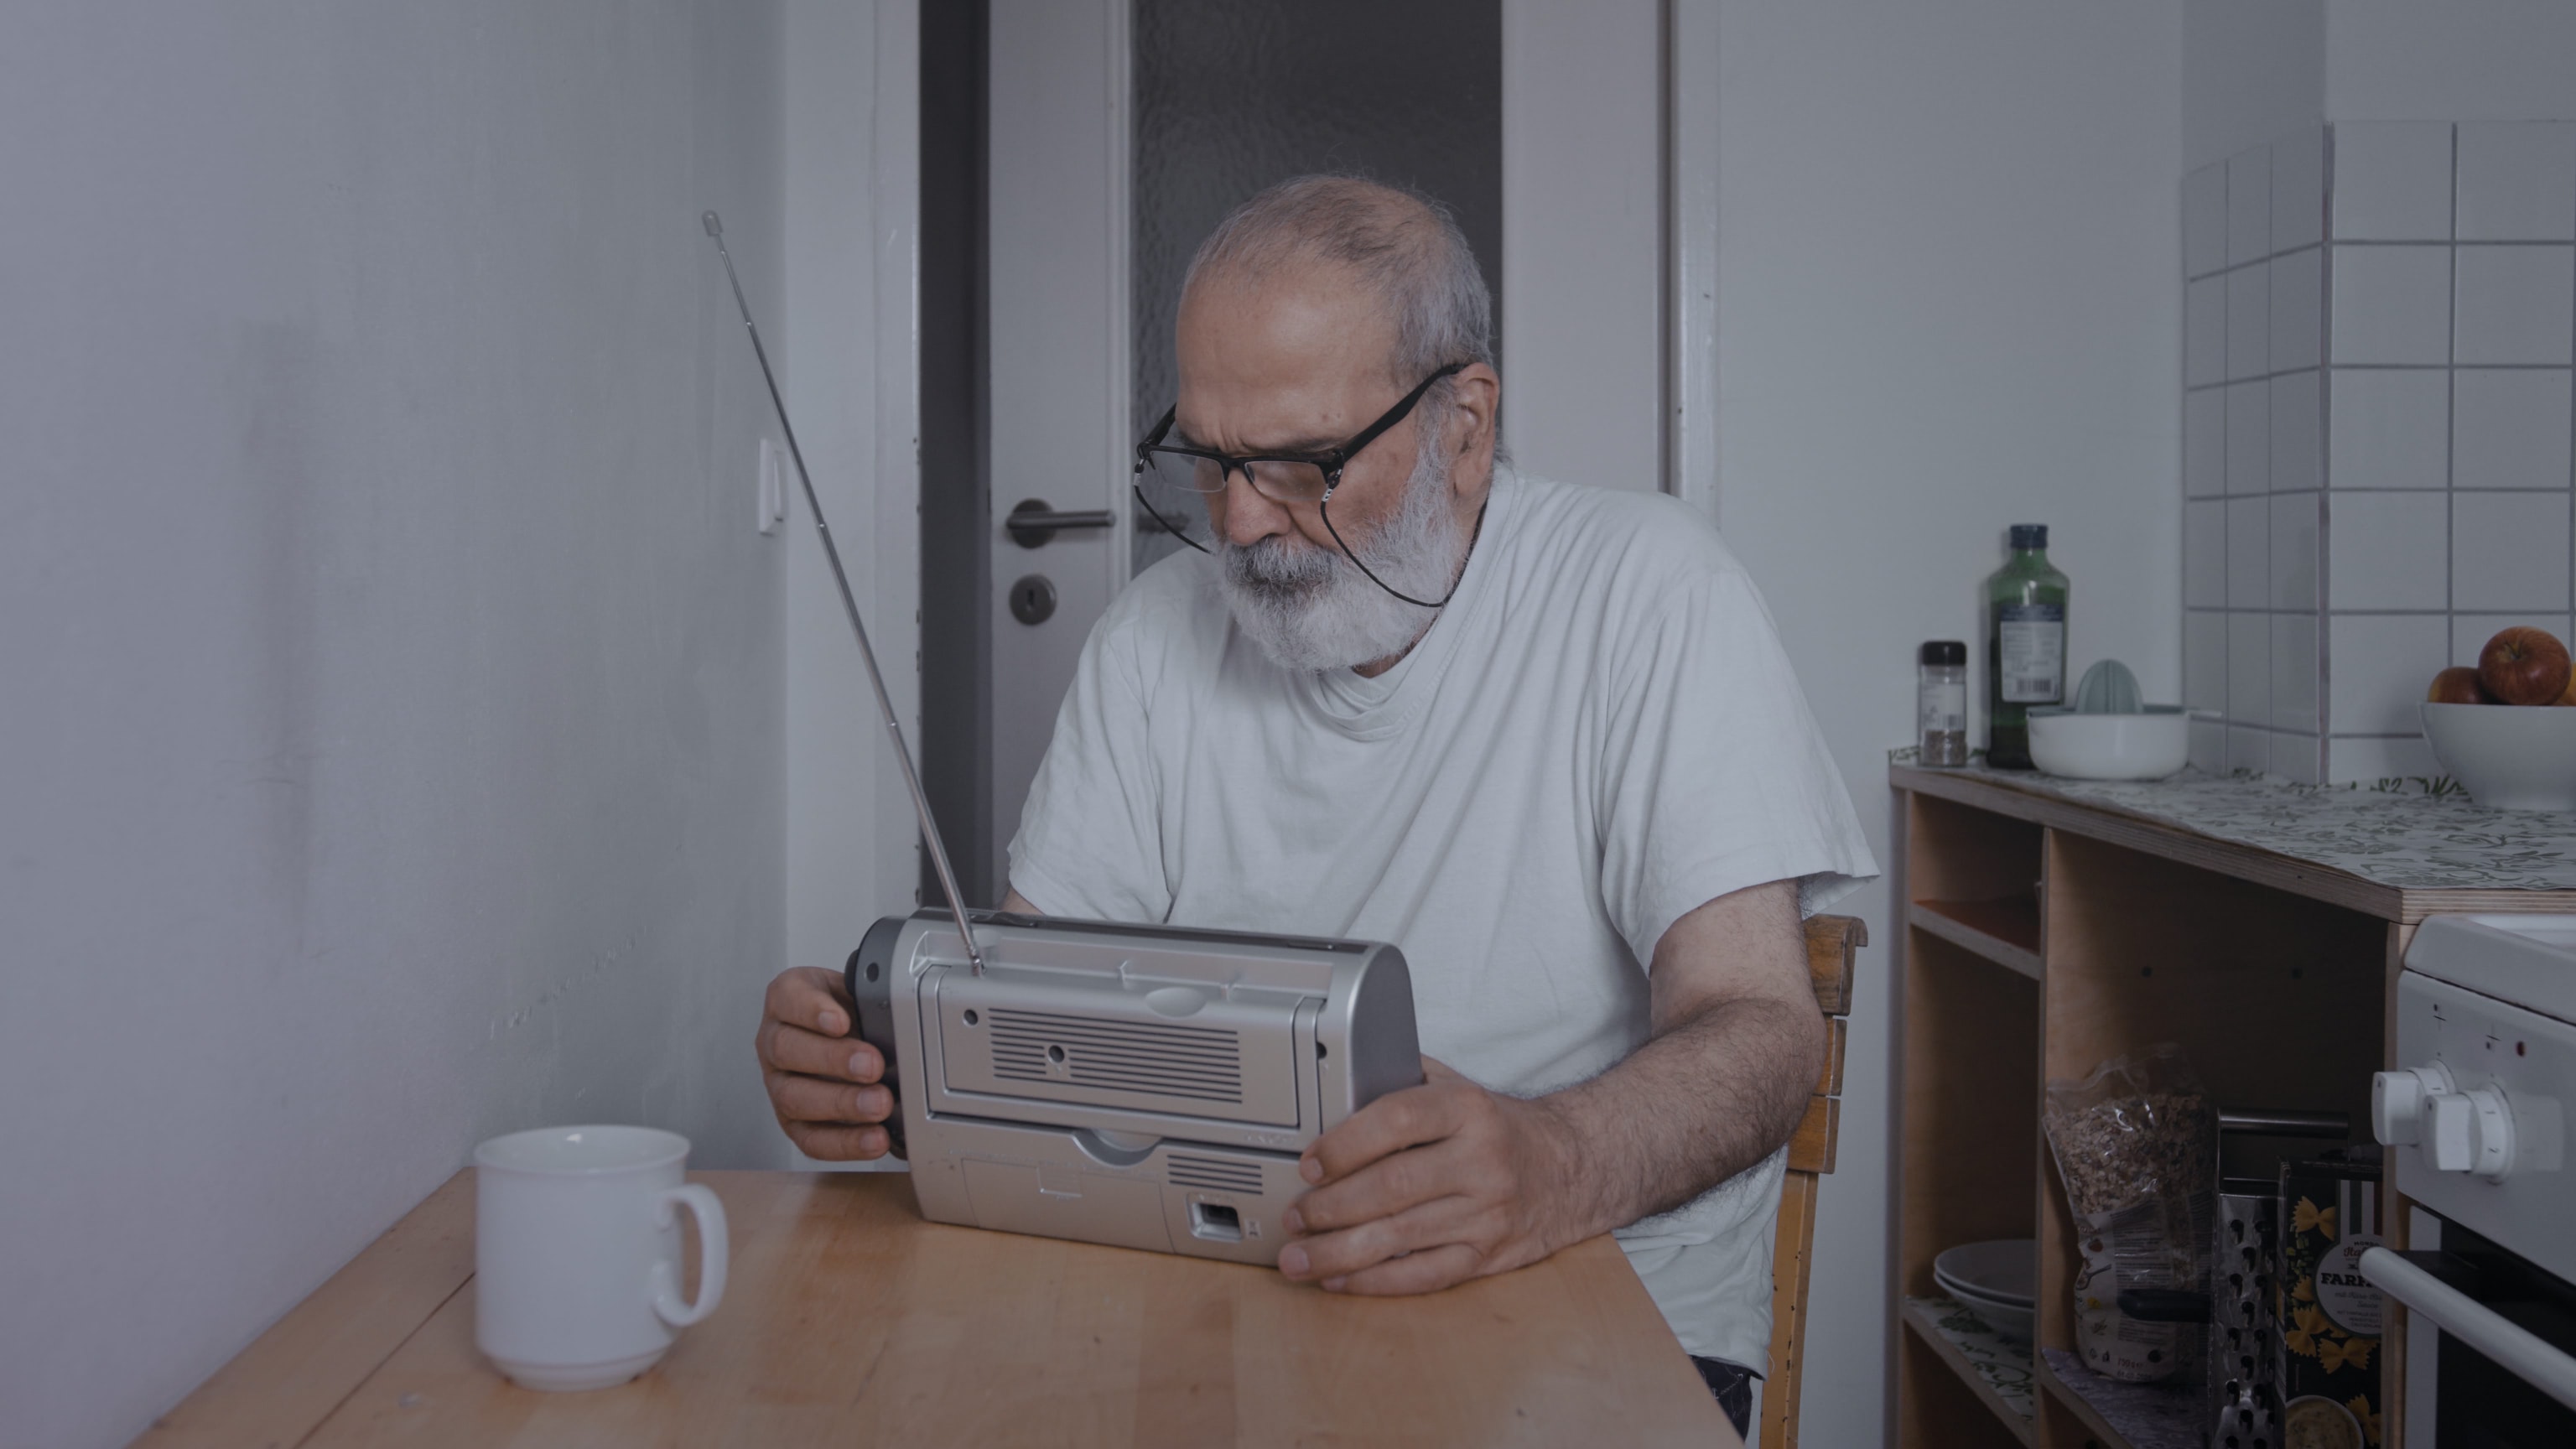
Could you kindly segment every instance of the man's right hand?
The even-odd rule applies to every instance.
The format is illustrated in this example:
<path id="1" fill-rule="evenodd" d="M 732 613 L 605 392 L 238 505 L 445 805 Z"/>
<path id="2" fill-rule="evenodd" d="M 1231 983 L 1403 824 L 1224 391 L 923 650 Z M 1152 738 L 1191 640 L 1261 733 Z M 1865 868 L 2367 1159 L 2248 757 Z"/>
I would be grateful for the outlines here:
<path id="1" fill-rule="evenodd" d="M 889 1087 L 879 1084 L 886 1067 L 877 1049 L 851 1036 L 855 1016 L 839 972 L 807 966 L 782 972 L 769 986 L 756 1044 L 773 1110 L 784 1132 L 806 1155 L 823 1160 L 866 1160 L 886 1155 L 891 1143 L 882 1123 L 893 1113 L 894 1101 Z"/>

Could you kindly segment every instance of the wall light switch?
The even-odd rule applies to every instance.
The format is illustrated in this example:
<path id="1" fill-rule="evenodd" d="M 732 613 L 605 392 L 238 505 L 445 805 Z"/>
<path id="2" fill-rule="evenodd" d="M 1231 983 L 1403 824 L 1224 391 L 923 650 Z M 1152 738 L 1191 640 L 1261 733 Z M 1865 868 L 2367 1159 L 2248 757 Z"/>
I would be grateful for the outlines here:
<path id="1" fill-rule="evenodd" d="M 781 446 L 764 436 L 759 443 L 757 478 L 757 508 L 756 529 L 763 535 L 774 534 L 786 515 L 786 505 L 783 475 L 786 460 Z"/>

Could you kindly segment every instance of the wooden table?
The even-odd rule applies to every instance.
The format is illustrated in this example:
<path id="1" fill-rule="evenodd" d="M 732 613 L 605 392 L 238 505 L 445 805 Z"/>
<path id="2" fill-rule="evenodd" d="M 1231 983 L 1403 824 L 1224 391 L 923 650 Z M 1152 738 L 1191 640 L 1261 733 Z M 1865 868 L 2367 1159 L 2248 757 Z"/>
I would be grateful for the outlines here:
<path id="1" fill-rule="evenodd" d="M 582 1445 L 1282 1445 L 1740 1445 L 1612 1239 L 1599 1237 L 1521 1271 L 1416 1299 L 1352 1299 L 1290 1284 L 1267 1269 L 931 1224 L 919 1218 L 907 1183 L 885 1174 L 691 1173 L 725 1201 L 732 1261 L 726 1300 L 648 1375 L 615 1390 L 551 1395 L 511 1386 L 473 1348 L 472 1171 L 460 1172 L 136 1441 L 141 1446 Z"/>

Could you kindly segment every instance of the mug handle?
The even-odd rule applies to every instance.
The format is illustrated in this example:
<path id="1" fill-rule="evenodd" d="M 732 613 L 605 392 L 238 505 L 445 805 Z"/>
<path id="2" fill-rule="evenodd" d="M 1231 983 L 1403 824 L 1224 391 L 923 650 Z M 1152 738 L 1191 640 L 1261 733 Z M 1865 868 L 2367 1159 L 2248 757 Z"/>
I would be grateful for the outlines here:
<path id="1" fill-rule="evenodd" d="M 684 1303 L 679 1296 L 679 1263 L 667 1260 L 655 1262 L 652 1271 L 652 1300 L 655 1313 L 673 1328 L 684 1328 L 699 1322 L 718 1305 L 725 1289 L 728 1263 L 728 1236 L 726 1216 L 721 1202 L 708 1186 L 692 1183 L 663 1191 L 659 1209 L 661 1223 L 671 1223 L 675 1207 L 686 1207 L 694 1219 L 701 1247 L 700 1283 L 696 1302 Z"/>

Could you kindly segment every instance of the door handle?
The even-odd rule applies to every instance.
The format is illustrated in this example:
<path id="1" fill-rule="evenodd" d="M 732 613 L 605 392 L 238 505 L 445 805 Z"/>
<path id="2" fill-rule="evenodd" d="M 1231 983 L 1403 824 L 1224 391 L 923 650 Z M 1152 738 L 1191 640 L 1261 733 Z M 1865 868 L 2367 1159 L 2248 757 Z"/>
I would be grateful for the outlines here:
<path id="1" fill-rule="evenodd" d="M 2358 1258 L 2361 1275 L 2411 1310 L 2418 1313 L 2562 1404 L 2576 1409 L 2576 1359 L 2390 1249 L 2372 1246 Z"/>
<path id="2" fill-rule="evenodd" d="M 1037 548 L 1050 541 L 1058 530 L 1108 528 L 1115 525 L 1115 515 L 1107 509 L 1058 511 L 1042 500 L 1028 499 L 1017 505 L 1006 518 L 1005 527 L 1010 537 L 1024 548 Z"/>

